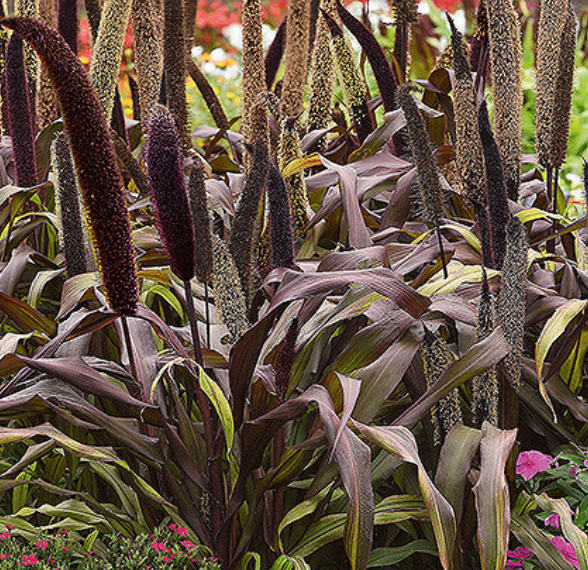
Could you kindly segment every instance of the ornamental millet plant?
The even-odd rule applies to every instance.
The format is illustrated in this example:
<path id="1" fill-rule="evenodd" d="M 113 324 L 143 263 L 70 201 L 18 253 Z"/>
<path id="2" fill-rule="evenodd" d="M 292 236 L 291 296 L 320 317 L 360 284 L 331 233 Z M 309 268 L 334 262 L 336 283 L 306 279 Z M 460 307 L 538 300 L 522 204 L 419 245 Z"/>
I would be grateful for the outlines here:
<path id="1" fill-rule="evenodd" d="M 52 79 L 63 114 L 66 131 L 69 137 L 83 200 L 90 222 L 91 236 L 96 246 L 100 271 L 108 304 L 114 310 L 124 314 L 131 314 L 135 311 L 138 297 L 134 251 L 129 218 L 122 191 L 123 186 L 102 107 L 83 65 L 58 33 L 40 22 L 30 18 L 7 18 L 0 21 L 6 27 L 14 31 L 33 46 Z"/>

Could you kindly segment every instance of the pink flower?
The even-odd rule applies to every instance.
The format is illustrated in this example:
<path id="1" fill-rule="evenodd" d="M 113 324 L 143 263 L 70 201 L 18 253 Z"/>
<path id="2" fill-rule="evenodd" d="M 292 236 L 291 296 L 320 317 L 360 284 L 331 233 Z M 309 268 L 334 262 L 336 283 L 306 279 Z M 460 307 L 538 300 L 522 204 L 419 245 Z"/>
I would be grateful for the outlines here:
<path id="1" fill-rule="evenodd" d="M 0 559 L 5 559 L 9 557 L 9 555 L 7 554 L 0 554 Z"/>
<path id="2" fill-rule="evenodd" d="M 536 475 L 536 474 L 547 470 L 553 462 L 553 458 L 537 451 L 529 451 L 520 453 L 517 460 L 516 469 L 516 473 L 522 476 L 527 481 Z"/>
<path id="3" fill-rule="evenodd" d="M 546 518 L 544 522 L 545 526 L 552 526 L 558 529 L 561 527 L 560 516 L 556 513 L 552 514 Z"/>
<path id="4" fill-rule="evenodd" d="M 187 549 L 197 548 L 196 547 L 196 545 L 190 541 L 188 540 L 184 540 L 179 543 Z"/>
<path id="5" fill-rule="evenodd" d="M 43 541 L 39 541 L 35 542 L 35 544 L 39 549 L 43 550 L 47 548 L 49 544 L 47 540 Z"/>
<path id="6" fill-rule="evenodd" d="M 173 523 L 172 522 L 169 526 L 170 529 L 178 534 L 183 537 L 187 537 L 189 533 L 187 527 L 184 527 L 178 526 Z"/>
<path id="7" fill-rule="evenodd" d="M 165 544 L 160 542 L 154 541 L 151 545 L 152 548 L 157 552 L 163 552 L 166 550 L 166 546 Z"/>
<path id="8" fill-rule="evenodd" d="M 562 537 L 558 536 L 551 539 L 551 542 L 568 562 L 574 566 L 574 567 L 579 569 L 579 564 L 577 559 L 576 552 L 574 547 L 572 543 L 566 542 Z"/>
<path id="9" fill-rule="evenodd" d="M 11 532 L 7 530 L 6 532 L 0 533 L 0 540 L 3 541 L 9 539 L 11 536 Z"/>
<path id="10" fill-rule="evenodd" d="M 521 546 L 522 547 L 518 547 L 513 551 L 511 550 L 507 551 L 507 555 L 508 559 L 506 564 L 506 568 L 511 569 L 522 568 L 523 559 L 533 556 L 533 552 L 526 548 Z"/>
<path id="11" fill-rule="evenodd" d="M 21 562 L 23 566 L 33 565 L 38 563 L 38 561 L 34 555 L 28 555 L 30 556 L 25 555 L 24 557 L 23 555 Z"/>

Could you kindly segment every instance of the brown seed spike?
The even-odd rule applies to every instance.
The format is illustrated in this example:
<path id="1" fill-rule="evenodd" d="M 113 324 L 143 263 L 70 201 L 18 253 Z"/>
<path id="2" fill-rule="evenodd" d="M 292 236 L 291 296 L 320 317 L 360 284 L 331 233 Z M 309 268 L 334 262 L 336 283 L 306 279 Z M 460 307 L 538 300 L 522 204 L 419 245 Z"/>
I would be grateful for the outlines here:
<path id="1" fill-rule="evenodd" d="M 68 278 L 87 272 L 86 255 L 86 239 L 79 200 L 79 195 L 76 176 L 73 164 L 68 140 L 65 133 L 59 133 L 51 145 L 51 156 L 55 180 L 57 212 L 60 222 L 60 241 L 65 259 L 66 274 Z"/>
<path id="2" fill-rule="evenodd" d="M 455 360 L 455 356 L 443 339 L 438 338 L 425 327 L 425 335 L 421 349 L 424 372 L 427 388 L 431 387 L 439 378 L 448 365 Z M 454 389 L 434 406 L 431 411 L 434 430 L 434 445 L 440 445 L 452 427 L 463 422 L 458 389 Z"/>
<path id="3" fill-rule="evenodd" d="M 483 154 L 477 121 L 476 97 L 469 67 L 463 47 L 462 36 L 455 27 L 452 20 L 448 15 L 448 19 L 452 31 L 451 42 L 453 49 L 453 66 L 455 73 L 455 78 L 453 86 L 455 123 L 456 127 L 456 159 L 466 197 L 474 200 L 482 204 L 486 204 L 486 192 L 484 186 L 484 167 Z"/>
<path id="4" fill-rule="evenodd" d="M 270 165 L 268 172 L 266 185 L 269 205 L 271 257 L 273 268 L 284 267 L 292 269 L 296 267 L 294 251 L 294 243 L 292 229 L 292 221 L 290 207 L 290 202 L 285 182 L 276 166 Z"/>
<path id="5" fill-rule="evenodd" d="M 252 144 L 261 136 L 267 139 L 269 133 L 268 130 L 267 115 L 264 123 L 262 115 L 253 118 L 255 103 L 259 95 L 265 88 L 266 83 L 265 74 L 265 66 L 263 53 L 261 9 L 260 0 L 244 0 L 242 7 L 242 33 L 243 37 L 242 56 L 242 125 L 241 130 L 246 142 Z"/>
<path id="6" fill-rule="evenodd" d="M 329 32 L 323 15 L 319 11 L 319 19 L 311 62 L 311 67 L 307 117 L 307 131 L 326 128 L 330 120 L 335 76 L 333 58 L 331 50 Z"/>
<path id="7" fill-rule="evenodd" d="M 8 43 L 6 54 L 6 90 L 8 106 L 10 128 L 16 172 L 16 181 L 19 186 L 26 187 L 34 186 L 38 183 L 36 165 L 33 120 L 31 116 L 31 109 L 24 56 L 23 41 L 20 36 L 13 34 Z"/>
<path id="8" fill-rule="evenodd" d="M 563 28 L 566 18 L 566 8 L 567 0 L 542 0 L 541 5 L 538 28 L 536 63 L 536 153 L 540 164 L 545 167 L 553 167 L 550 158 L 550 152 L 553 134 L 553 115 L 555 107 L 555 90 L 559 72 L 559 60 Z"/>
<path id="9" fill-rule="evenodd" d="M 184 21 L 183 0 L 165 0 L 164 5 L 164 48 L 163 52 L 164 60 L 165 84 L 168 106 L 174 118 L 180 137 L 184 153 L 192 148 L 192 140 L 188 128 L 188 111 L 186 95 L 186 52 L 184 36 Z"/>
<path id="10" fill-rule="evenodd" d="M 304 97 L 308 68 L 310 16 L 310 2 L 306 0 L 288 0 L 288 20 L 286 28 L 285 61 L 285 67 L 281 95 L 283 111 L 286 115 L 297 116 L 303 112 Z"/>
<path id="11" fill-rule="evenodd" d="M 198 280 L 202 283 L 209 283 L 211 278 L 213 261 L 210 219 L 208 212 L 206 190 L 204 176 L 204 169 L 200 160 L 196 160 L 191 170 L 188 186 L 188 194 L 190 209 L 192 216 L 192 224 L 194 231 L 195 255 L 195 270 Z"/>
<path id="12" fill-rule="evenodd" d="M 519 20 L 511 0 L 487 0 L 490 47 L 490 58 L 493 77 L 494 109 L 494 120 L 496 139 L 503 164 L 505 182 L 509 198 L 514 201 L 518 200 L 521 164 L 522 112 L 521 62 L 521 36 Z"/>
<path id="13" fill-rule="evenodd" d="M 141 108 L 141 117 L 147 118 L 153 105 L 157 103 L 160 87 L 163 64 L 163 59 L 160 40 L 161 28 L 157 16 L 154 0 L 133 0 L 131 15 L 131 22 L 135 45 L 135 58 L 137 70 L 137 79 L 139 90 L 139 97 Z"/>
<path id="14" fill-rule="evenodd" d="M 126 315 L 134 312 L 138 298 L 134 252 L 129 218 L 122 191 L 122 184 L 102 107 L 83 65 L 71 51 L 59 34 L 38 21 L 30 18 L 8 18 L 1 21 L 2 25 L 13 30 L 31 44 L 46 67 L 53 82 L 64 117 L 84 202 L 90 221 L 92 238 L 95 242 L 104 287 L 109 307 Z"/>
<path id="15" fill-rule="evenodd" d="M 234 220 L 229 249 L 237 267 L 246 298 L 250 299 L 250 293 L 252 262 L 253 251 L 255 246 L 254 232 L 262 195 L 266 180 L 269 167 L 268 147 L 265 138 L 259 138 L 256 142 L 253 151 L 252 164 Z"/>
<path id="16" fill-rule="evenodd" d="M 227 327 L 232 336 L 231 341 L 236 342 L 249 327 L 246 303 L 238 272 L 232 257 L 224 241 L 213 233 L 212 237 L 213 253 L 213 265 L 212 280 L 215 303 L 220 319 Z"/>
<path id="17" fill-rule="evenodd" d="M 555 88 L 554 107 L 552 122 L 552 129 L 553 133 L 550 151 L 550 161 L 553 168 L 557 169 L 561 167 L 565 160 L 567 155 L 570 121 L 570 116 L 577 36 L 576 37 L 577 21 L 572 4 L 568 1 L 567 17 L 563 28 L 559 58 L 559 69 Z"/>
<path id="18" fill-rule="evenodd" d="M 511 348 L 511 352 L 504 359 L 504 367 L 509 381 L 515 390 L 519 389 L 521 376 L 521 363 L 525 322 L 527 257 L 528 245 L 525 227 L 518 218 L 513 216 L 508 224 L 506 236 L 507 242 L 506 253 L 502 270 L 502 276 L 497 308 L 498 323 L 501 327 L 507 341 Z"/>
<path id="19" fill-rule="evenodd" d="M 482 374 L 475 377 L 472 382 L 472 403 L 475 426 L 479 428 L 486 420 L 498 428 L 498 412 L 499 390 L 496 368 L 494 366 Z M 495 300 L 489 290 L 486 273 L 484 269 L 483 274 L 482 288 L 478 311 L 476 337 L 477 341 L 484 339 L 494 331 L 496 318 Z"/>
<path id="20" fill-rule="evenodd" d="M 490 224 L 492 231 L 492 248 L 494 256 L 495 268 L 499 269 L 502 265 L 506 249 L 506 241 L 505 234 L 510 215 L 503 176 L 502 163 L 496 143 L 490 125 L 486 103 L 483 101 L 479 108 L 478 123 L 481 141 L 484 153 L 487 193 Z"/>

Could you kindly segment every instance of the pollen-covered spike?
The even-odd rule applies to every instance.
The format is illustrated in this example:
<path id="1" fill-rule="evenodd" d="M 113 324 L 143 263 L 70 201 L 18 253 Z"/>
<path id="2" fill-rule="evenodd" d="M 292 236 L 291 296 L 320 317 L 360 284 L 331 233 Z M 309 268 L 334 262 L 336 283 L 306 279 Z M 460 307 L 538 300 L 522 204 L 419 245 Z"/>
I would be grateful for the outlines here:
<path id="1" fill-rule="evenodd" d="M 220 101 L 213 88 L 199 66 L 189 56 L 187 60 L 188 73 L 198 88 L 209 110 L 217 127 L 225 131 L 229 129 L 229 121 Z"/>
<path id="2" fill-rule="evenodd" d="M 331 115 L 333 92 L 335 78 L 334 65 L 328 28 L 323 16 L 320 11 L 311 63 L 307 116 L 307 131 L 326 128 L 331 119 Z"/>
<path id="3" fill-rule="evenodd" d="M 577 34 L 577 21 L 572 4 L 568 1 L 567 14 L 562 33 L 559 61 L 559 70 L 555 87 L 554 108 L 552 122 L 553 135 L 550 151 L 550 161 L 553 168 L 557 169 L 561 167 L 565 160 L 567 155 L 570 121 L 570 115 L 574 72 Z"/>
<path id="4" fill-rule="evenodd" d="M 521 57 L 521 31 L 517 15 L 511 0 L 487 0 L 490 48 L 490 58 L 493 77 L 494 111 L 494 123 L 497 142 L 503 166 L 505 183 L 510 200 L 517 201 L 520 182 L 521 159 L 522 117 Z"/>
<path id="5" fill-rule="evenodd" d="M 556 85 L 558 81 L 562 35 L 565 22 L 567 18 L 567 8 L 568 0 L 542 0 L 539 16 L 536 61 L 536 154 L 540 164 L 546 168 L 553 168 L 550 158 L 553 137 L 555 133 L 553 126 L 554 113 L 557 102 L 555 98 Z"/>
<path id="6" fill-rule="evenodd" d="M 427 389 L 431 387 L 439 378 L 449 364 L 455 360 L 455 356 L 443 339 L 437 337 L 425 327 L 425 334 L 421 349 L 421 353 Z M 463 422 L 458 389 L 454 389 L 437 403 L 433 407 L 431 411 L 434 434 L 434 444 L 439 445 L 443 442 L 448 432 L 456 425 Z"/>
<path id="7" fill-rule="evenodd" d="M 292 222 L 289 197 L 285 182 L 276 166 L 272 164 L 269 168 L 266 182 L 269 207 L 269 209 L 271 256 L 273 268 L 281 267 L 294 268 L 295 266 L 294 242 L 292 230 Z"/>
<path id="8" fill-rule="evenodd" d="M 37 94 L 36 108 L 40 132 L 57 119 L 57 107 L 56 100 L 51 81 L 44 67 L 40 70 Z M 57 15 L 54 0 L 40 0 L 39 5 L 39 19 L 48 26 L 55 29 L 57 25 Z"/>
<path id="9" fill-rule="evenodd" d="M 344 24 L 354 36 L 361 46 L 366 54 L 372 68 L 380 93 L 385 111 L 388 112 L 397 108 L 396 96 L 396 92 L 398 85 L 398 79 L 383 50 L 372 31 L 350 13 L 338 2 L 337 7 L 338 14 Z"/>
<path id="10" fill-rule="evenodd" d="M 58 0 L 58 30 L 72 51 L 77 54 L 78 50 L 78 27 L 77 0 Z"/>
<path id="11" fill-rule="evenodd" d="M 269 166 L 269 160 L 267 143 L 265 139 L 260 137 L 256 142 L 253 150 L 252 165 L 248 175 L 234 220 L 229 247 L 239 273 L 243 290 L 249 300 L 250 293 L 252 258 L 255 245 L 254 234 L 263 190 L 267 177 Z"/>
<path id="12" fill-rule="evenodd" d="M 189 55 L 192 47 L 194 43 L 194 39 L 196 22 L 197 0 L 184 0 L 184 19 L 185 25 L 184 34 L 187 54 Z"/>
<path id="13" fill-rule="evenodd" d="M 414 0 L 392 0 L 391 4 L 394 9 L 396 30 L 394 42 L 393 54 L 394 58 L 398 64 L 400 72 L 400 83 L 404 78 L 408 77 L 407 70 L 409 63 L 410 56 L 409 49 L 411 34 L 411 24 L 418 22 L 418 13 L 417 4 L 419 3 Z"/>
<path id="14" fill-rule="evenodd" d="M 266 83 L 262 36 L 261 4 L 259 0 L 244 0 L 242 6 L 242 16 L 241 14 L 243 40 L 242 53 L 242 122 L 241 131 L 246 142 L 252 144 L 261 136 L 267 139 L 269 135 L 267 117 L 263 121 L 263 113 L 255 113 L 255 102 L 261 92 L 265 90 Z"/>
<path id="15" fill-rule="evenodd" d="M 200 161 L 196 160 L 191 170 L 188 186 L 188 195 L 194 233 L 195 253 L 195 272 L 198 279 L 201 283 L 209 283 L 212 275 L 213 261 L 210 219 L 207 204 L 206 190 L 204 176 L 204 169 Z"/>
<path id="16" fill-rule="evenodd" d="M 494 253 L 493 249 L 492 232 L 488 211 L 484 205 L 474 200 L 470 200 L 474 208 L 475 218 L 479 228 L 482 256 L 484 267 L 494 268 L 496 266 Z"/>
<path id="17" fill-rule="evenodd" d="M 66 133 L 58 133 L 51 146 L 51 158 L 56 190 L 55 194 L 58 216 L 60 223 L 60 243 L 64 254 L 66 273 L 68 278 L 87 272 L 86 255 L 86 248 L 87 238 L 81 214 L 81 207 L 76 176 L 72 160 L 68 139 Z"/>
<path id="18" fill-rule="evenodd" d="M 475 426 L 479 428 L 486 420 L 498 428 L 498 412 L 499 390 L 496 367 L 493 366 L 482 374 L 475 377 L 472 382 L 472 404 Z M 476 333 L 476 341 L 482 340 L 491 334 L 495 328 L 496 316 L 495 300 L 489 289 L 485 270 L 483 270 L 482 288 L 478 310 Z"/>
<path id="19" fill-rule="evenodd" d="M 490 225 L 492 229 L 492 239 L 495 267 L 499 270 L 502 266 L 506 250 L 506 239 L 505 234 L 510 215 L 502 167 L 502 163 L 498 147 L 493 135 L 490 125 L 486 103 L 483 101 L 479 108 L 478 121 L 480 135 L 484 156 Z"/>
<path id="20" fill-rule="evenodd" d="M 136 159 L 130 150 L 127 144 L 115 131 L 111 129 L 111 135 L 114 149 L 118 159 L 135 183 L 140 196 L 147 196 L 149 193 L 149 182 L 145 173 Z"/>
<path id="21" fill-rule="evenodd" d="M 246 302 L 238 272 L 233 259 L 225 242 L 213 233 L 212 237 L 213 253 L 213 269 L 212 276 L 213 294 L 220 321 L 226 325 L 232 337 L 230 341 L 235 342 L 246 332 L 249 327 Z"/>
<path id="22" fill-rule="evenodd" d="M 334 18 L 324 10 L 322 12 L 330 31 L 334 57 L 336 62 L 344 95 L 350 107 L 358 137 L 361 144 L 373 130 L 374 126 L 367 106 L 366 97 L 367 93 L 365 84 L 356 63 L 353 49 Z"/>
<path id="23" fill-rule="evenodd" d="M 129 218 L 122 190 L 122 184 L 102 107 L 83 65 L 70 49 L 58 33 L 36 20 L 28 18 L 9 18 L 2 20 L 2 24 L 20 35 L 34 47 L 50 74 L 63 114 L 85 207 L 90 220 L 92 238 L 96 246 L 105 293 L 110 307 L 126 315 L 135 312 L 138 296 L 134 252 Z"/>
<path id="24" fill-rule="evenodd" d="M 453 85 L 453 97 L 456 133 L 456 160 L 466 198 L 472 199 L 482 204 L 486 203 L 486 191 L 484 185 L 484 165 L 483 154 L 478 127 L 476 99 L 469 66 L 463 47 L 463 40 L 462 36 L 455 27 L 452 19 L 448 15 L 448 20 L 452 31 L 451 42 L 453 49 L 453 66 L 455 73 L 455 79 Z"/>
<path id="25" fill-rule="evenodd" d="M 35 186 L 38 182 L 35 152 L 33 121 L 31 115 L 27 77 L 25 68 L 23 39 L 14 33 L 8 43 L 6 54 L 6 87 L 10 127 L 16 172 L 16 181 L 19 186 L 26 187 Z"/>
<path id="26" fill-rule="evenodd" d="M 308 217 L 307 213 L 310 207 L 307 192 L 306 184 L 303 172 L 298 172 L 287 177 L 285 180 L 288 191 L 295 233 L 297 240 L 303 240 L 305 233 L 305 229 L 308 222 Z M 280 171 L 283 171 L 286 165 L 292 160 L 303 157 L 301 148 L 299 135 L 295 119 L 288 118 L 283 120 L 280 132 L 280 136 L 278 148 L 278 164 Z"/>
<path id="27" fill-rule="evenodd" d="M 282 106 L 284 114 L 294 116 L 301 114 L 304 109 L 304 96 L 308 70 L 310 15 L 310 2 L 306 0 L 288 0 L 288 22 L 286 28 L 285 57 L 285 67 L 281 93 Z"/>
<path id="28" fill-rule="evenodd" d="M 506 253 L 502 270 L 502 276 L 497 309 L 498 323 L 501 327 L 507 341 L 511 348 L 511 352 L 506 356 L 503 362 L 509 382 L 515 390 L 519 389 L 521 376 L 521 364 L 525 322 L 527 259 L 528 246 L 525 225 L 514 215 L 507 225 L 506 238 L 507 242 Z"/>
<path id="29" fill-rule="evenodd" d="M 183 170 L 183 160 L 180 145 L 180 138 L 171 112 L 164 106 L 154 106 L 146 124 L 145 131 L 147 138 L 146 166 L 151 188 L 152 201 L 156 214 L 157 226 L 173 272 L 184 281 L 190 280 L 194 275 L 194 236 Z"/>
<path id="30" fill-rule="evenodd" d="M 28 45 L 24 45 L 25 63 L 27 76 L 29 95 L 29 101 L 31 105 L 31 115 L 35 136 L 37 131 L 36 106 L 37 92 L 36 94 L 40 70 L 39 60 L 33 49 Z M 23 17 L 39 18 L 38 5 L 38 0 L 15 0 L 15 15 Z"/>
<path id="31" fill-rule="evenodd" d="M 410 84 L 404 84 L 398 91 L 398 99 L 406 118 L 410 144 L 414 161 L 417 168 L 418 183 L 422 201 L 423 217 L 438 227 L 443 210 L 442 205 L 443 201 L 441 186 L 435 164 L 432 144 L 423 119 L 412 94 L 414 86 Z"/>
<path id="32" fill-rule="evenodd" d="M 272 42 L 265 56 L 265 66 L 266 86 L 268 90 L 271 90 L 275 80 L 284 52 L 287 21 L 287 16 L 285 16 L 279 26 Z"/>
<path id="33" fill-rule="evenodd" d="M 144 120 L 148 117 L 152 106 L 157 103 L 160 90 L 163 65 L 163 59 L 161 45 L 161 36 L 162 28 L 160 24 L 153 0 L 133 0 L 131 15 L 131 22 L 134 38 L 135 59 L 137 74 L 137 81 L 139 90 L 140 114 Z"/>
<path id="34" fill-rule="evenodd" d="M 10 129 L 9 124 L 6 91 L 6 74 L 5 63 L 6 49 L 9 38 L 9 32 L 5 27 L 0 27 L 0 99 L 1 121 L 1 135 L 8 133 Z M 0 16 L 3 20 L 5 16 L 4 6 L 2 1 L 0 1 Z"/>
<path id="35" fill-rule="evenodd" d="M 287 396 L 292 368 L 296 357 L 296 350 L 295 345 L 298 332 L 298 319 L 294 318 L 291 323 L 284 339 L 281 344 L 278 354 L 275 367 L 276 371 L 276 375 L 275 379 L 277 392 L 277 398 L 280 403 L 284 402 Z"/>
<path id="36" fill-rule="evenodd" d="M 165 81 L 167 97 L 167 105 L 175 121 L 180 137 L 182 146 L 185 152 L 192 148 L 192 140 L 188 128 L 188 111 L 186 95 L 186 52 L 184 34 L 184 21 L 183 0 L 165 0 L 164 5 L 164 46 L 163 55 L 164 59 Z"/>
<path id="37" fill-rule="evenodd" d="M 476 30 L 474 35 L 471 40 L 471 46 L 469 60 L 471 69 L 477 71 L 479 68 L 480 58 L 483 44 L 487 41 L 488 33 L 488 25 L 486 5 L 486 0 L 480 0 L 476 13 Z"/>
<path id="38" fill-rule="evenodd" d="M 90 67 L 90 76 L 103 107 L 108 121 L 111 118 L 115 99 L 115 91 L 118 81 L 118 77 L 132 0 L 106 0 L 103 7 L 97 39 L 93 47 L 92 57 Z"/>
<path id="39" fill-rule="evenodd" d="M 88 21 L 92 42 L 95 42 L 97 37 L 100 24 L 101 16 L 102 9 L 101 0 L 85 0 L 85 4 Z"/>

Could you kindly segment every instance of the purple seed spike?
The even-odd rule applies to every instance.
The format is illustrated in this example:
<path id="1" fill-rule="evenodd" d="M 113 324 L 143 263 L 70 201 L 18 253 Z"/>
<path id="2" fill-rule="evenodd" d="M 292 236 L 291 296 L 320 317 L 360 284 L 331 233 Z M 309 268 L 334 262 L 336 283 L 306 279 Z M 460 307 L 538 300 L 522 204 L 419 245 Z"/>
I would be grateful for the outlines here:
<path id="1" fill-rule="evenodd" d="M 285 16 L 280 25 L 266 54 L 265 61 L 266 83 L 267 89 L 271 90 L 277 74 L 283 55 L 285 47 L 285 40 L 287 20 L 287 16 Z"/>
<path id="2" fill-rule="evenodd" d="M 270 165 L 267 177 L 266 186 L 269 204 L 269 211 L 271 255 L 272 263 L 273 268 L 281 267 L 292 268 L 296 267 L 295 263 L 293 229 L 290 204 L 289 195 L 284 179 L 275 165 Z"/>
<path id="3" fill-rule="evenodd" d="M 30 18 L 7 18 L 0 21 L 2 25 L 14 31 L 33 46 L 46 68 L 53 83 L 61 107 L 82 194 L 84 205 L 90 220 L 91 236 L 95 243 L 104 288 L 109 306 L 122 314 L 130 314 L 135 311 L 138 298 L 134 252 L 129 218 L 122 190 L 122 183 L 102 106 L 90 81 L 86 69 L 59 34 L 37 20 Z"/>
<path id="4" fill-rule="evenodd" d="M 194 236 L 190 211 L 182 166 L 183 162 L 179 135 L 173 116 L 165 106 L 155 105 L 146 124 L 147 144 L 146 160 L 147 172 L 151 187 L 152 202 L 156 213 L 157 226 L 173 272 L 184 281 L 190 280 L 194 275 Z"/>
<path id="5" fill-rule="evenodd" d="M 18 186 L 27 187 L 35 186 L 38 182 L 36 167 L 34 136 L 33 124 L 31 114 L 28 85 L 25 66 L 23 41 L 20 36 L 13 34 L 8 43 L 6 55 L 6 89 L 7 93 L 9 122 L 14 154 L 17 182 Z"/>
<path id="6" fill-rule="evenodd" d="M 76 54 L 78 53 L 77 39 L 78 31 L 77 0 L 59 0 L 58 7 L 58 30 L 72 51 Z"/>

